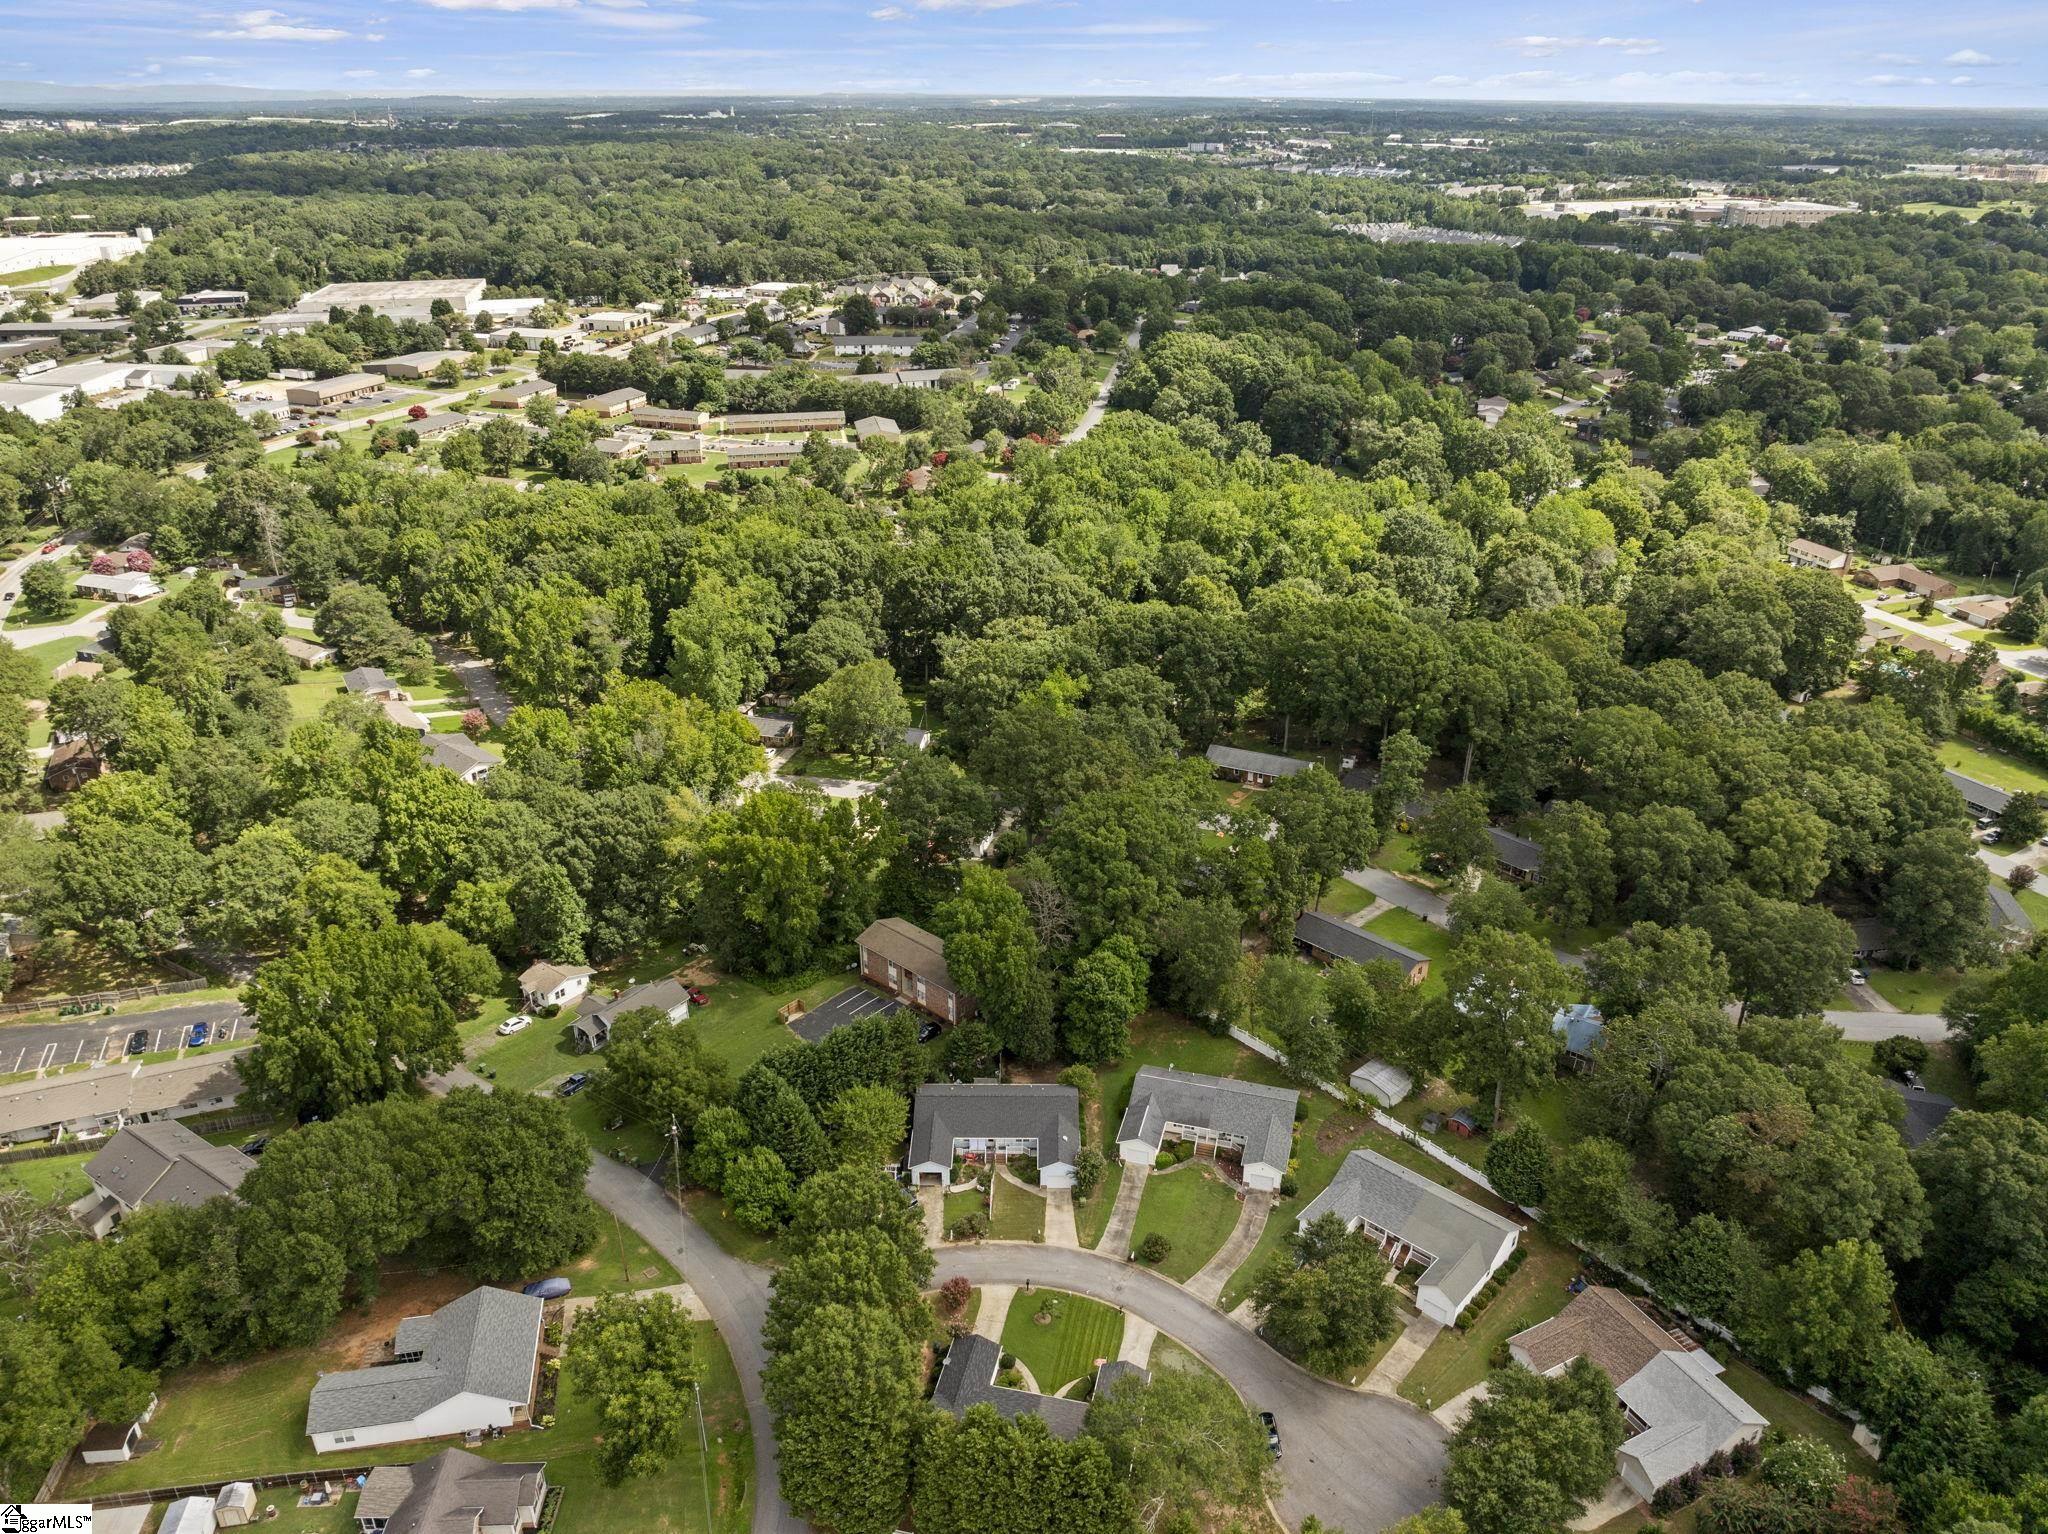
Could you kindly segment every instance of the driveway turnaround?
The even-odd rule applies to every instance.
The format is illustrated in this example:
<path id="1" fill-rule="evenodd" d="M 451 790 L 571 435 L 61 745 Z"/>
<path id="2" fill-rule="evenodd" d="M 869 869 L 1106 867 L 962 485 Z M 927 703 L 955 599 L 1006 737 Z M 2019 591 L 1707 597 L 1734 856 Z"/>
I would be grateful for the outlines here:
<path id="1" fill-rule="evenodd" d="M 1434 1420 L 1399 1399 L 1345 1389 L 1300 1370 L 1245 1329 L 1179 1287 L 1141 1268 L 1091 1253 L 1014 1242 L 939 1250 L 937 1277 L 962 1276 L 977 1284 L 1014 1284 L 1023 1281 L 1084 1294 L 1120 1306 L 1194 1350 L 1233 1385 L 1252 1409 L 1274 1411 L 1283 1438 L 1282 1487 L 1273 1501 L 1290 1529 L 1312 1514 L 1329 1524 L 1361 1534 L 1387 1526 L 1439 1500 L 1437 1484 L 1444 1462 L 1446 1433 Z"/>

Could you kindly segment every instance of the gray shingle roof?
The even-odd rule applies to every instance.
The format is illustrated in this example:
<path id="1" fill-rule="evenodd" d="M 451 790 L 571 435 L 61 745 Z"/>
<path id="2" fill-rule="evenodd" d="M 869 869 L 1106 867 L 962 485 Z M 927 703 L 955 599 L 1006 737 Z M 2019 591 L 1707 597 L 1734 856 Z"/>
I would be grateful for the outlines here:
<path id="1" fill-rule="evenodd" d="M 1169 1123 L 1203 1129 L 1242 1140 L 1244 1164 L 1262 1164 L 1284 1171 L 1289 1162 L 1298 1093 L 1289 1089 L 1147 1065 L 1134 1078 L 1131 1100 L 1117 1132 L 1118 1141 L 1135 1140 L 1157 1147 Z"/>
<path id="2" fill-rule="evenodd" d="M 1306 771 L 1313 764 L 1300 759 L 1215 743 L 1204 754 L 1211 765 L 1229 771 L 1252 773 L 1270 777 L 1287 777 Z"/>
<path id="3" fill-rule="evenodd" d="M 1489 825 L 1487 834 L 1497 861 L 1520 872 L 1534 875 L 1540 873 L 1543 865 L 1542 847 L 1528 839 Z"/>
<path id="4" fill-rule="evenodd" d="M 396 684 L 381 668 L 365 666 L 352 669 L 343 674 L 343 684 L 348 691 L 356 693 L 370 693 L 396 690 Z"/>
<path id="5" fill-rule="evenodd" d="M 461 775 L 480 767 L 488 769 L 497 765 L 498 759 L 459 733 L 431 732 L 422 739 L 423 752 L 430 765 L 442 767 Z"/>
<path id="6" fill-rule="evenodd" d="M 1700 1465 L 1742 1429 L 1766 1427 L 1769 1421 L 1716 1376 L 1718 1366 L 1704 1352 L 1661 1352 L 1616 1390 L 1625 1407 L 1649 1426 L 1624 1443 L 1621 1450 L 1641 1463 L 1650 1483 L 1656 1487 Z"/>
<path id="7" fill-rule="evenodd" d="M 463 1393 L 526 1405 L 532 1394 L 543 1302 L 538 1298 L 484 1286 L 454 1300 L 426 1318 L 407 1318 L 398 1331 L 407 1352 L 420 1351 L 419 1361 L 327 1374 L 317 1381 L 308 1400 L 308 1434 L 352 1430 L 411 1422 L 429 1409 Z"/>
<path id="8" fill-rule="evenodd" d="M 944 957 L 944 942 L 935 935 L 902 918 L 882 918 L 871 924 L 858 936 L 857 947 L 877 954 L 901 969 L 948 990 L 957 990 Z"/>
<path id="9" fill-rule="evenodd" d="M 628 1012 L 649 1008 L 668 1013 L 688 1004 L 688 994 L 684 983 L 672 976 L 631 986 L 614 998 L 585 1007 L 581 1016 L 598 1019 L 609 1025 Z"/>
<path id="10" fill-rule="evenodd" d="M 1427 961 L 1426 956 L 1367 930 L 1319 913 L 1305 912 L 1298 917 L 1294 930 L 1295 940 L 1321 952 L 1360 963 L 1391 959 L 1405 971 Z"/>
<path id="11" fill-rule="evenodd" d="M 1038 1395 L 1027 1391 L 995 1386 L 994 1379 L 1000 1365 L 1001 1350 L 997 1343 L 972 1332 L 957 1339 L 948 1350 L 934 1390 L 933 1404 L 959 1416 L 975 1405 L 988 1404 L 1007 1419 L 1032 1414 L 1041 1415 L 1054 1437 L 1069 1441 L 1081 1433 L 1087 1410 L 1085 1402 Z"/>
<path id="12" fill-rule="evenodd" d="M 2034 931 L 2033 921 L 2010 890 L 2001 882 L 1995 880 L 1987 883 L 1987 892 L 1990 908 L 1990 918 L 1994 927 L 2017 933 L 2024 933 Z"/>
<path id="13" fill-rule="evenodd" d="M 1483 1280 L 1490 1259 L 1508 1233 L 1520 1230 L 1513 1221 L 1491 1212 L 1415 1172 L 1372 1151 L 1360 1149 L 1349 1153 L 1330 1185 L 1303 1210 L 1298 1221 L 1304 1225 L 1326 1213 L 1336 1213 L 1349 1225 L 1362 1221 L 1394 1235 L 1433 1260 L 1420 1281 L 1438 1288 L 1461 1305 Z"/>
<path id="14" fill-rule="evenodd" d="M 1037 1141 L 1036 1159 L 1041 1166 L 1072 1164 L 1080 1146 L 1078 1093 L 1071 1087 L 1035 1084 L 939 1084 L 920 1087 L 916 1095 L 908 1161 L 910 1165 L 951 1164 L 953 1142 L 962 1139 L 1029 1139 Z"/>
<path id="15" fill-rule="evenodd" d="M 2012 796 L 2009 792 L 1979 781 L 1952 770 L 1945 770 L 1943 775 L 1948 782 L 1962 797 L 1974 813 L 1995 815 L 2003 811 Z"/>
<path id="16" fill-rule="evenodd" d="M 462 1515 L 480 1510 L 484 1527 L 512 1526 L 519 1509 L 536 1503 L 545 1462 L 498 1463 L 452 1448 L 412 1465 L 380 1466 L 371 1471 L 361 1491 L 355 1515 L 358 1520 L 384 1520 L 385 1534 L 440 1534 L 443 1529 L 469 1530 L 477 1520 Z"/>
<path id="17" fill-rule="evenodd" d="M 127 1208 L 165 1204 L 196 1207 L 215 1197 L 232 1197 L 255 1163 L 234 1148 L 212 1146 L 178 1122 L 166 1120 L 130 1126 L 122 1130 L 86 1164 L 88 1180 L 118 1198 Z"/>

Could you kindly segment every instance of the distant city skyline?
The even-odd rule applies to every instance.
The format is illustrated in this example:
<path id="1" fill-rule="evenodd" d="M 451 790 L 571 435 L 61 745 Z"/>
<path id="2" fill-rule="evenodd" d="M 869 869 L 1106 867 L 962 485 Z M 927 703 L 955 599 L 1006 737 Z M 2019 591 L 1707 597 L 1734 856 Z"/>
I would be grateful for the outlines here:
<path id="1" fill-rule="evenodd" d="M 1453 10 L 1366 0 L 1181 0 L 697 0 L 284 0 L 219 6 L 168 0 L 90 0 L 59 18 L 18 5 L 0 17 L 0 101 L 11 85 L 342 91 L 366 96 L 467 95 L 899 93 L 1363 99 L 1442 99 L 2003 109 L 2048 107 L 2048 4 L 1825 4 L 1755 0 L 1477 0 Z"/>

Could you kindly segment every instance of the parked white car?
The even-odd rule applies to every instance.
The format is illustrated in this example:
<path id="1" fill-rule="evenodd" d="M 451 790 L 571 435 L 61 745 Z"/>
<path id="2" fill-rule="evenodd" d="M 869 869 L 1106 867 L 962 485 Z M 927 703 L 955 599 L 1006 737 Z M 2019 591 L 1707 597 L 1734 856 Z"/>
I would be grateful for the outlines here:
<path id="1" fill-rule="evenodd" d="M 524 1030 L 532 1023 L 531 1015 L 517 1014 L 507 1018 L 497 1027 L 496 1032 L 500 1035 L 512 1035 Z"/>

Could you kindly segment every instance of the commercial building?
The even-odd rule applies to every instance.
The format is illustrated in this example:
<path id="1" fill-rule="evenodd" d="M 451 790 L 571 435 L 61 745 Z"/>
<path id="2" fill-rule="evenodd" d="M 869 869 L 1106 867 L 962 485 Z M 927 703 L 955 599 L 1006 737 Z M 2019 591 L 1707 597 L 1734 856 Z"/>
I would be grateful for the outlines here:
<path id="1" fill-rule="evenodd" d="M 248 292 L 237 289 L 207 289 L 177 296 L 172 302 L 182 314 L 218 313 L 242 307 L 248 303 Z"/>
<path id="2" fill-rule="evenodd" d="M 329 407 L 374 393 L 385 387 L 385 380 L 365 372 L 353 372 L 332 377 L 288 385 L 284 393 L 288 405 L 305 408 L 322 408 Z"/>
<path id="3" fill-rule="evenodd" d="M 1354 1150 L 1348 1155 L 1330 1185 L 1301 1212 L 1296 1229 L 1303 1229 L 1325 1214 L 1335 1214 L 1349 1230 L 1366 1233 L 1383 1249 L 1396 1271 L 1417 1266 L 1416 1307 L 1428 1318 L 1449 1326 L 1511 1254 L 1519 1240 L 1519 1227 L 1421 1175 L 1370 1150 Z"/>
<path id="4" fill-rule="evenodd" d="M 1040 1186 L 1051 1189 L 1072 1187 L 1074 1162 L 1081 1145 L 1079 1095 L 1072 1087 L 1038 1084 L 945 1084 L 921 1086 L 916 1093 L 906 1168 L 914 1182 L 949 1183 L 954 1161 L 965 1158 L 997 1161 L 1027 1156 L 1036 1163 Z"/>
<path id="5" fill-rule="evenodd" d="M 726 435 L 754 435 L 772 433 L 792 434 L 843 430 L 846 424 L 844 410 L 809 410 L 801 411 L 742 414 L 732 414 L 716 418 L 716 423 Z"/>
<path id="6" fill-rule="evenodd" d="M 421 279 L 396 281 L 331 283 L 303 296 L 294 308 L 298 314 L 322 321 L 336 308 L 350 313 L 367 306 L 373 313 L 395 320 L 431 320 L 435 302 L 446 302 L 455 313 L 467 316 L 477 313 L 486 284 L 484 279 Z"/>
<path id="7" fill-rule="evenodd" d="M 434 350 L 404 354 L 363 364 L 363 371 L 397 379 L 418 379 L 429 377 L 443 361 L 452 361 L 459 365 L 470 360 L 474 354 L 458 350 Z"/>

